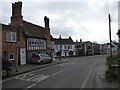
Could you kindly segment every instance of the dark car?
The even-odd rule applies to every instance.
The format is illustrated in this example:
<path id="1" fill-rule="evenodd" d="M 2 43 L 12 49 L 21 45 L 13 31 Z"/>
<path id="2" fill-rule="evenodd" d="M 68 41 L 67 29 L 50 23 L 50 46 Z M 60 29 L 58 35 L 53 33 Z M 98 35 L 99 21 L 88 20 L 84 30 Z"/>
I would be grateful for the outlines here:
<path id="1" fill-rule="evenodd" d="M 32 58 L 30 62 L 32 63 L 41 64 L 45 63 L 52 62 L 52 59 L 46 54 L 34 54 L 36 55 L 32 55 Z"/>
<path id="2" fill-rule="evenodd" d="M 4 77 L 8 75 L 9 73 L 10 72 L 11 72 L 13 66 L 11 62 L 2 58 L 2 77 Z"/>

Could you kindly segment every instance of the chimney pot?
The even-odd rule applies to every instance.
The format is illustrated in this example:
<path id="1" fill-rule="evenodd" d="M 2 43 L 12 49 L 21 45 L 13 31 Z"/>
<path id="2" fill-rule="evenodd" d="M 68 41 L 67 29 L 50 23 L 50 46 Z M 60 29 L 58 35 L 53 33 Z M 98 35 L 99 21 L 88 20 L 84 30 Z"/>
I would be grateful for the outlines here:
<path id="1" fill-rule="evenodd" d="M 44 18 L 45 27 L 48 28 L 49 28 L 49 17 L 48 19 L 46 15 Z"/>
<path id="2" fill-rule="evenodd" d="M 21 15 L 22 9 L 22 2 L 19 1 L 19 2 L 12 3 L 12 10 L 11 23 L 12 26 L 16 26 L 23 25 L 23 16 Z"/>

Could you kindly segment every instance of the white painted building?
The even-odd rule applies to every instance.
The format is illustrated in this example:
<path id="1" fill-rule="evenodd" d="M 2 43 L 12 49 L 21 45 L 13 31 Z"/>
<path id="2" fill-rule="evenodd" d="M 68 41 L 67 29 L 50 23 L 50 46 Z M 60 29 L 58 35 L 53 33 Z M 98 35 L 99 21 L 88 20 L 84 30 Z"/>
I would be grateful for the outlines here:
<path id="1" fill-rule="evenodd" d="M 67 38 L 61 38 L 61 36 L 57 39 L 55 39 L 55 46 L 54 44 L 55 48 L 55 57 L 61 57 L 59 56 L 64 57 L 75 56 L 75 46 L 73 41 L 71 37 Z"/>

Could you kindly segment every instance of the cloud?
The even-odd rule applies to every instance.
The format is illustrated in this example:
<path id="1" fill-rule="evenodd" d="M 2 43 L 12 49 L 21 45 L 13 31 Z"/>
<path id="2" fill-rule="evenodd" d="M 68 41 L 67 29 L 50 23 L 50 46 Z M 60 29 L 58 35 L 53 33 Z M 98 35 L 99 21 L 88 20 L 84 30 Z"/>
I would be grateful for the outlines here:
<path id="1" fill-rule="evenodd" d="M 112 39 L 117 40 L 116 31 L 117 33 L 118 25 L 118 16 L 117 4 L 118 0 L 85 0 L 72 0 L 71 2 L 67 0 L 68 1 L 56 0 L 58 1 L 53 0 L 50 2 L 47 0 L 39 0 L 41 1 L 36 0 L 32 1 L 34 0 L 29 1 L 27 0 L 22 0 L 23 4 L 22 13 L 24 21 L 25 20 L 36 24 L 42 26 L 44 26 L 44 16 L 48 16 L 46 17 L 50 18 L 50 26 L 53 37 L 59 37 L 59 35 L 62 35 L 63 37 L 67 37 L 71 36 L 74 40 L 75 42 L 77 38 L 78 40 L 81 38 L 86 41 L 96 41 L 101 43 L 108 42 L 109 42 L 109 36 L 108 19 L 108 15 L 110 12 L 112 19 L 111 25 L 112 27 Z M 2 21 L 3 23 L 7 23 L 10 22 L 11 12 L 11 3 L 14 3 L 14 0 L 4 0 L 2 3 L 2 15 L 3 19 Z"/>

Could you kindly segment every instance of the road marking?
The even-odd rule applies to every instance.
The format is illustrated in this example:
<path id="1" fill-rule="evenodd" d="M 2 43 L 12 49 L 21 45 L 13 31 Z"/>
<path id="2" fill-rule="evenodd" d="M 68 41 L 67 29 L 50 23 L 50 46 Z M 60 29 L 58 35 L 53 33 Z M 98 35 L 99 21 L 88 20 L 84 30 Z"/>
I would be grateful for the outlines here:
<path id="1" fill-rule="evenodd" d="M 38 79 L 37 83 L 42 81 L 47 78 L 51 76 L 42 76 L 42 77 Z"/>
<path id="2" fill-rule="evenodd" d="M 41 75 L 36 75 L 25 80 L 30 81 L 35 81 L 39 79 L 37 78 L 39 78 L 43 75 L 39 74 Z"/>
<path id="3" fill-rule="evenodd" d="M 40 68 L 42 69 L 33 70 L 35 71 L 30 71 L 30 73 L 32 73 L 46 69 L 57 66 L 59 64 L 51 66 Z M 11 77 L 7 79 L 2 80 L 2 83 L 8 81 L 12 79 L 15 79 L 17 77 L 15 76 Z M 22 75 L 21 76 L 25 74 L 29 74 L 28 73 L 22 73 L 24 74 L 16 75 L 18 76 Z"/>
<path id="4" fill-rule="evenodd" d="M 55 67 L 61 64 L 56 64 L 56 65 L 45 67 L 43 67 L 43 68 L 32 71 L 29 72 L 32 73 L 46 69 L 53 67 Z M 2 83 L 13 79 L 16 79 L 16 76 L 14 76 L 12 77 L 11 77 L 7 79 L 2 80 Z M 18 76 L 22 75 L 21 76 L 25 74 L 29 74 L 28 73 L 22 73 L 24 74 L 16 75 Z M 69 63 L 63 63 L 64 65 Z"/>
<path id="5" fill-rule="evenodd" d="M 81 88 L 85 88 L 86 85 L 88 81 L 93 70 L 98 62 L 98 60 L 93 66 L 91 70 L 89 72 L 82 84 Z"/>
<path id="6" fill-rule="evenodd" d="M 49 77 L 55 76 L 56 75 L 68 69 L 69 68 L 65 68 L 65 69 L 59 71 L 55 73 L 50 76 L 45 75 L 47 76 L 45 76 L 41 75 L 44 76 L 35 83 L 31 85 L 24 89 L 25 90 L 26 90 L 34 86 L 39 82 Z"/>
<path id="7" fill-rule="evenodd" d="M 49 77 L 48 75 L 39 74 L 37 75 L 31 73 L 27 73 L 27 74 L 17 76 L 15 79 L 22 80 L 30 81 L 35 82 L 37 82 L 35 81 L 39 82 Z"/>
<path id="8" fill-rule="evenodd" d="M 15 77 L 15 79 L 25 80 L 25 79 L 30 77 L 34 75 L 33 73 L 25 73 L 24 75 L 20 75 Z"/>
<path id="9" fill-rule="evenodd" d="M 25 73 L 12 77 L 9 78 L 1 81 L 4 82 L 8 81 L 12 79 L 16 79 L 24 77 L 30 75 L 28 76 L 32 76 L 32 73 Z M 34 74 L 33 73 L 33 75 L 34 75 Z"/>
<path id="10" fill-rule="evenodd" d="M 25 90 L 26 90 L 36 85 L 36 83 L 33 84 L 24 89 Z"/>
<path id="11" fill-rule="evenodd" d="M 45 75 L 39 74 L 41 75 L 37 75 L 26 80 L 29 81 L 35 82 L 35 81 L 39 82 L 51 76 Z"/>
<path id="12" fill-rule="evenodd" d="M 68 69 L 69 68 L 65 68 L 65 69 L 59 71 L 51 75 L 52 76 L 54 76 Z"/>

